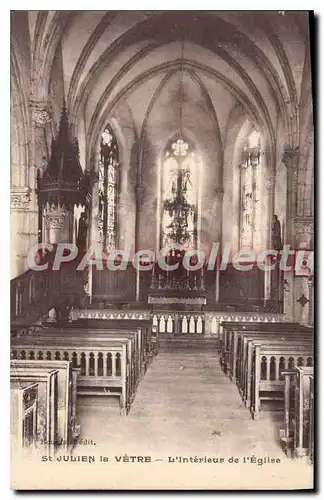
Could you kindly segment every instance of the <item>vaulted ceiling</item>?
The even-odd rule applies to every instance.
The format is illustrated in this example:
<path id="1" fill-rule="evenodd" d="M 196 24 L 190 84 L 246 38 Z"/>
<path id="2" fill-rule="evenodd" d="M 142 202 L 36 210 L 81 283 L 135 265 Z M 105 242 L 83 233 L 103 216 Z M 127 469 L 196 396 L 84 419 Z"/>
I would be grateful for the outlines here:
<path id="1" fill-rule="evenodd" d="M 309 43 L 309 21 L 307 12 L 270 12 L 182 11 L 31 11 L 12 13 L 12 71 L 27 100 L 52 101 L 57 122 L 63 95 L 66 100 L 74 134 L 85 138 L 87 150 L 84 154 L 87 159 L 107 121 L 115 120 L 122 122 L 121 128 L 131 128 L 136 137 L 143 137 L 149 128 L 161 118 L 165 133 L 157 130 L 161 137 L 171 135 L 179 126 L 178 96 L 181 68 L 183 72 L 184 121 L 190 129 L 196 125 L 205 133 L 212 130 L 216 144 L 223 153 L 228 133 L 239 117 L 249 120 L 263 131 L 270 148 L 275 149 L 279 123 L 286 146 L 294 148 L 300 144 L 300 132 L 311 125 L 311 81 Z"/>

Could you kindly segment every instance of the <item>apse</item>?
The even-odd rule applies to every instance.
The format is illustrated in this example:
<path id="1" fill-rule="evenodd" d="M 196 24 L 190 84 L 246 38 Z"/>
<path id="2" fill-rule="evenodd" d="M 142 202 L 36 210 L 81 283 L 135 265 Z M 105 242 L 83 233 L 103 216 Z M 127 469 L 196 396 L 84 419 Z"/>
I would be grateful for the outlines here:
<path id="1" fill-rule="evenodd" d="M 141 231 L 141 244 L 159 247 L 161 243 L 160 226 L 163 200 L 161 199 L 163 188 L 160 183 L 166 182 L 168 163 L 172 164 L 172 159 L 176 162 L 176 158 L 172 153 L 172 144 L 178 140 L 183 140 L 188 147 L 188 156 L 190 163 L 195 165 L 191 172 L 192 189 L 195 193 L 196 215 L 197 220 L 196 229 L 196 244 L 208 245 L 212 238 L 213 227 L 215 223 L 213 219 L 213 186 L 218 186 L 221 167 L 221 158 L 222 154 L 220 139 L 217 133 L 218 125 L 215 110 L 211 110 L 211 104 L 206 98 L 206 90 L 196 75 L 180 68 L 171 74 L 153 100 L 150 113 L 144 126 L 143 143 L 142 171 L 145 188 L 143 218 L 143 223 L 148 229 L 145 234 Z M 165 155 L 169 153 L 170 157 L 168 161 Z M 220 212 L 217 219 L 221 220 Z"/>

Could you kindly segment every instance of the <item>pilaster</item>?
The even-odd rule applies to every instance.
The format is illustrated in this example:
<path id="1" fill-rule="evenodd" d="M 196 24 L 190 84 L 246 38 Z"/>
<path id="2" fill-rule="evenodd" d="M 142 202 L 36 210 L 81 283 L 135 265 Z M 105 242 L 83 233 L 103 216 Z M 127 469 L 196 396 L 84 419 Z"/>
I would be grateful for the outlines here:
<path id="1" fill-rule="evenodd" d="M 283 155 L 282 160 L 287 169 L 287 208 L 286 212 L 287 216 L 287 223 L 285 239 L 285 244 L 295 245 L 294 231 L 293 220 L 296 215 L 297 211 L 297 186 L 298 170 L 299 152 L 298 148 L 296 149 L 286 149 Z"/>

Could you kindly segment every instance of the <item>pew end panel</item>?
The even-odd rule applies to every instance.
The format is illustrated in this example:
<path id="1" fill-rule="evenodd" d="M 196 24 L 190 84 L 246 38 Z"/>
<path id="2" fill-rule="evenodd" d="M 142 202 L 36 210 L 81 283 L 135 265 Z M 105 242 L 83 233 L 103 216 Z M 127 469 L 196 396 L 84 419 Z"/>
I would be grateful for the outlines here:
<path id="1" fill-rule="evenodd" d="M 284 401 L 284 389 L 285 379 L 279 368 L 280 359 L 285 358 L 285 366 L 288 365 L 288 368 L 297 367 L 301 359 L 303 365 L 307 359 L 313 359 L 313 349 L 311 345 L 288 345 L 285 343 L 282 345 L 265 346 L 260 343 L 254 342 L 254 351 L 252 364 L 251 387 L 252 399 L 250 408 L 253 420 L 260 418 L 261 400 L 275 400 L 279 398 Z M 274 360 L 276 364 L 271 374 L 271 364 Z M 306 370 L 313 370 L 309 366 Z"/>
<path id="2" fill-rule="evenodd" d="M 10 369 L 10 378 L 11 382 L 22 383 L 38 383 L 38 389 L 37 423 L 36 430 L 36 446 L 51 455 L 55 454 L 55 445 L 57 442 L 57 416 L 58 394 L 58 370 L 50 370 L 33 369 L 35 370 L 15 369 Z"/>
<path id="3" fill-rule="evenodd" d="M 76 416 L 76 402 L 77 380 L 77 371 L 73 369 L 70 361 L 58 360 L 42 360 L 38 359 L 30 360 L 18 360 L 16 359 L 11 361 L 11 368 L 17 370 L 27 370 L 43 369 L 45 370 L 54 369 L 58 370 L 58 398 L 57 419 L 58 423 L 57 434 L 57 445 L 67 451 L 69 450 L 78 434 Z"/>
<path id="4" fill-rule="evenodd" d="M 12 454 L 19 453 L 24 449 L 35 449 L 37 437 L 37 422 L 38 400 L 38 383 L 23 382 L 19 380 L 11 380 L 10 387 L 10 403 L 11 405 L 10 420 L 11 448 Z"/>

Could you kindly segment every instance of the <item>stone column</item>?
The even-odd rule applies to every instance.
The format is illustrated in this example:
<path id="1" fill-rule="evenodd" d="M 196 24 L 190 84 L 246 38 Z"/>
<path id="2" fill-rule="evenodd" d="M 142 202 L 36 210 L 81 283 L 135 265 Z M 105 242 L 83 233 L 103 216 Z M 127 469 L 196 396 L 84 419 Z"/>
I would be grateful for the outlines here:
<path id="1" fill-rule="evenodd" d="M 29 174 L 29 184 L 31 189 L 32 211 L 33 211 L 35 232 L 37 232 L 39 240 L 44 241 L 45 234 L 42 234 L 41 223 L 42 214 L 39 214 L 38 200 L 36 194 L 37 170 L 39 169 L 41 173 L 45 168 L 49 159 L 49 155 L 48 146 L 46 142 L 46 129 L 51 122 L 53 114 L 50 106 L 47 102 L 31 101 L 30 102 L 32 121 L 32 145 L 31 158 L 32 162 Z"/>
<path id="2" fill-rule="evenodd" d="M 221 186 L 215 189 L 215 216 L 219 218 L 219 224 L 216 229 L 215 239 L 214 242 L 220 245 L 219 249 L 219 253 L 221 252 L 222 244 L 223 243 L 222 238 L 222 207 L 224 194 L 224 190 Z M 220 298 L 219 296 L 220 282 L 220 272 L 218 264 L 216 269 L 215 290 L 215 302 L 218 303 Z"/>
<path id="3" fill-rule="evenodd" d="M 284 239 L 284 243 L 291 246 L 291 250 L 295 250 L 296 242 L 294 231 L 294 217 L 296 216 L 297 208 L 297 181 L 298 167 L 299 153 L 298 149 L 285 150 L 282 160 L 287 169 L 287 187 L 286 230 Z M 295 320 L 295 284 L 294 269 L 284 272 L 284 279 L 287 285 L 288 291 L 284 292 L 284 312 L 288 319 Z"/>
<path id="4" fill-rule="evenodd" d="M 311 275 L 308 279 L 309 298 L 308 307 L 308 321 L 309 325 L 313 325 L 314 323 L 314 277 L 312 276 Z"/>
<path id="5" fill-rule="evenodd" d="M 97 165 L 94 166 L 95 170 L 94 171 L 95 173 L 92 185 L 92 193 L 90 215 L 89 214 L 90 219 L 89 224 L 89 247 L 91 246 L 95 247 L 100 245 L 101 241 L 101 236 L 99 233 L 98 223 L 99 211 L 99 176 L 97 168 Z M 99 158 L 98 161 L 99 164 Z"/>
<path id="6" fill-rule="evenodd" d="M 285 241 L 286 244 L 295 245 L 293 220 L 296 215 L 297 211 L 297 185 L 298 169 L 299 153 L 298 149 L 290 149 L 285 151 L 282 160 L 285 165 L 287 169 L 287 201 L 286 220 L 287 218 Z"/>
<path id="7" fill-rule="evenodd" d="M 144 187 L 142 184 L 138 184 L 135 189 L 136 199 L 136 207 L 135 230 L 135 247 L 134 251 L 136 252 L 139 250 L 138 245 L 139 247 L 140 233 L 140 222 L 141 206 L 143 198 L 144 192 Z M 136 296 L 135 298 L 136 302 L 140 302 L 140 272 L 136 268 Z"/>
<path id="8" fill-rule="evenodd" d="M 253 245 L 253 251 L 255 252 L 259 250 L 261 245 L 261 226 L 264 219 L 263 217 L 261 205 L 261 199 L 262 195 L 260 183 L 260 162 L 258 156 L 254 156 L 251 161 L 252 167 L 252 182 L 253 204 L 253 231 L 252 235 Z M 268 190 L 269 195 L 271 192 L 271 186 Z M 264 168 L 267 166 L 263 166 Z"/>
<path id="9" fill-rule="evenodd" d="M 11 210 L 13 234 L 12 239 L 13 250 L 12 263 L 12 276 L 19 274 L 26 270 L 26 258 L 28 253 L 32 246 L 38 242 L 39 236 L 39 218 L 38 203 L 36 191 L 37 183 L 37 169 L 45 166 L 48 158 L 45 131 L 45 127 L 51 122 L 51 111 L 47 103 L 31 101 L 30 104 L 30 123 L 26 124 L 30 142 L 29 153 L 29 160 L 26 166 L 25 185 L 17 187 L 12 185 L 11 192 Z"/>
<path id="10" fill-rule="evenodd" d="M 28 186 L 24 187 L 17 187 L 13 186 L 11 189 L 10 203 L 11 221 L 11 278 L 13 278 L 25 271 L 26 267 L 26 257 L 29 250 L 30 242 L 31 237 L 37 238 L 37 232 L 31 235 L 28 229 L 29 224 L 28 223 L 31 206 L 31 190 Z"/>
<path id="11" fill-rule="evenodd" d="M 240 214 L 241 212 L 240 223 L 240 238 L 239 245 L 241 249 L 250 249 L 252 244 L 252 238 L 253 230 L 252 226 L 253 208 L 253 204 L 252 195 L 253 191 L 252 186 L 252 167 L 249 160 L 241 164 L 241 207 Z"/>
<path id="12" fill-rule="evenodd" d="M 298 306 L 295 307 L 296 312 L 295 319 L 302 322 L 312 324 L 313 318 L 313 269 L 304 268 L 300 270 L 296 269 L 294 273 L 298 277 L 294 279 L 295 297 L 295 301 L 297 299 L 302 307 Z M 311 255 L 313 250 L 313 242 L 314 222 L 312 217 L 296 217 L 294 220 L 295 244 L 297 250 L 305 251 L 304 256 L 306 260 L 311 259 Z M 308 301 L 302 306 L 303 296 L 308 297 Z"/>
<path id="13" fill-rule="evenodd" d="M 266 185 L 267 207 L 267 211 L 262 219 L 264 224 L 267 229 L 266 235 L 265 242 L 266 249 L 272 249 L 272 216 L 274 208 L 274 195 L 275 177 L 271 172 L 268 177 Z M 269 268 L 264 271 L 264 303 L 266 306 L 266 302 L 271 299 L 271 290 L 272 286 L 271 281 L 272 281 L 273 273 Z M 270 256 L 267 263 L 267 267 L 271 265 L 272 262 Z"/>

